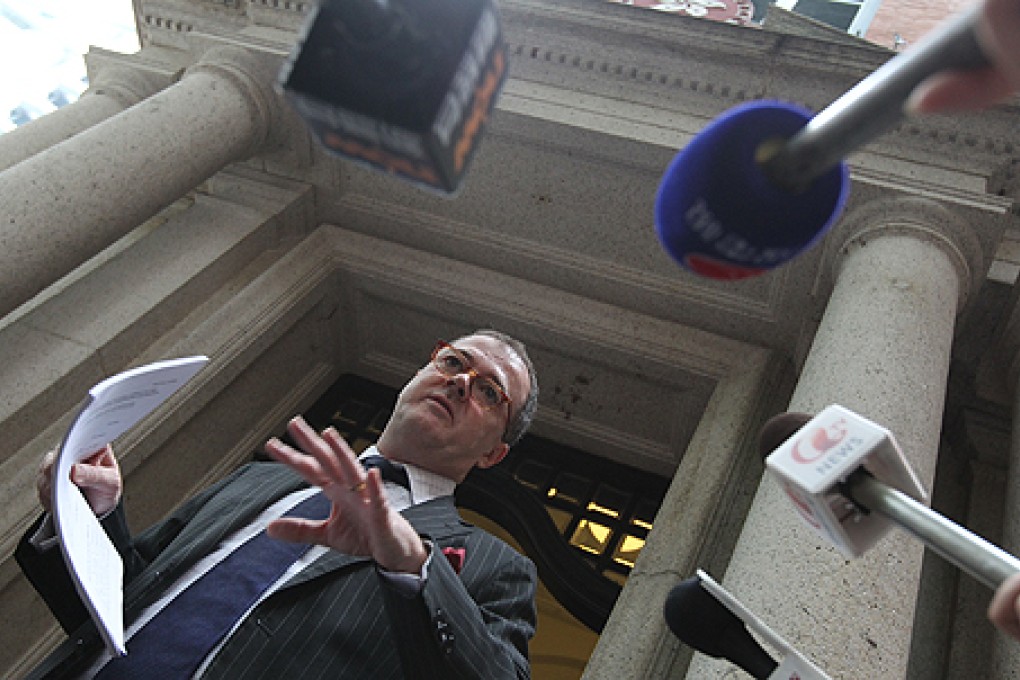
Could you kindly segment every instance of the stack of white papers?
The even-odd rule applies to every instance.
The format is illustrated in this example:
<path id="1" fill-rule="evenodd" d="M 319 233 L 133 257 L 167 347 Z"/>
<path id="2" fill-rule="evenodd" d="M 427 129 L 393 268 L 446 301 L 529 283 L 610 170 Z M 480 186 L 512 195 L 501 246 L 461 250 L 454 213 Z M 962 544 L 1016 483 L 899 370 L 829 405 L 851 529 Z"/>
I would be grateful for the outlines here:
<path id="1" fill-rule="evenodd" d="M 209 359 L 203 356 L 163 361 L 132 369 L 102 381 L 90 390 L 78 415 L 66 435 L 53 468 L 53 517 L 63 556 L 83 602 L 93 618 L 110 651 L 118 655 L 126 654 L 123 620 L 123 562 L 80 490 L 69 480 L 72 465 L 99 451 L 134 425 L 190 380 Z"/>

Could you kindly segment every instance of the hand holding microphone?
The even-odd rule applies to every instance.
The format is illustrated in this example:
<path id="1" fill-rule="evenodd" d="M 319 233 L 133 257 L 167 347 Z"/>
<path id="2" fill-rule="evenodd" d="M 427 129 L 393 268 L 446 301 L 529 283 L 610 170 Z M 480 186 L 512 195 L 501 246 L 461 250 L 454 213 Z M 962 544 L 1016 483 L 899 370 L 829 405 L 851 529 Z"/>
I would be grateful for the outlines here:
<path id="1" fill-rule="evenodd" d="M 998 588 L 989 605 L 987 614 L 990 621 L 1001 630 L 1016 639 L 1020 641 L 1020 572 L 1010 577 Z"/>
<path id="2" fill-rule="evenodd" d="M 972 7 L 889 61 L 815 116 L 798 106 L 776 101 L 751 102 L 726 112 L 696 136 L 671 162 L 660 184 L 655 207 L 656 230 L 663 247 L 685 269 L 710 278 L 732 280 L 756 276 L 785 263 L 816 243 L 839 218 L 848 196 L 849 172 L 843 158 L 891 128 L 901 119 L 916 87 L 933 75 L 951 69 L 986 69 L 989 59 L 976 32 L 980 7 Z M 1019 0 L 989 0 L 990 10 L 1002 4 L 1017 5 Z M 1017 38 L 1015 32 L 1006 36 L 1010 55 Z M 1002 70 L 1000 50 L 993 55 Z"/>
<path id="3" fill-rule="evenodd" d="M 1020 89 L 1020 0 L 984 0 L 975 28 L 976 37 L 992 64 L 984 68 L 972 70 L 952 70 L 934 75 L 919 85 L 908 100 L 907 110 L 917 113 L 932 113 L 977 110 L 994 104 Z"/>

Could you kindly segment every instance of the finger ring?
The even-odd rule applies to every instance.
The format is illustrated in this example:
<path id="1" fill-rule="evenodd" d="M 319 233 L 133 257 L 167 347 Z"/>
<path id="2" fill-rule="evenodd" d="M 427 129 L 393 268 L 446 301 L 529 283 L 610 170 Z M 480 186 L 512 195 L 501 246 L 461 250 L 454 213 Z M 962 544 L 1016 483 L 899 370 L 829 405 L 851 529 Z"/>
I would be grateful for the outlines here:
<path id="1" fill-rule="evenodd" d="M 364 490 L 367 486 L 366 482 L 363 480 L 349 487 L 350 491 L 357 493 L 359 493 Z"/>

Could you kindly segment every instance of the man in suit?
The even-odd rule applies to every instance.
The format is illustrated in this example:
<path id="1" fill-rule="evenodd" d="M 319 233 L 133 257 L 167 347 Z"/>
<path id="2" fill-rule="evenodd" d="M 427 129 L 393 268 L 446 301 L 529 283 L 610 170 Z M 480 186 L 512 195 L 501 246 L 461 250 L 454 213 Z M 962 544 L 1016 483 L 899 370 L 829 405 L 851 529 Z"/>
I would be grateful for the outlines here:
<path id="1" fill-rule="evenodd" d="M 495 466 L 526 430 L 536 408 L 538 387 L 534 369 L 521 342 L 494 331 L 479 331 L 449 344 L 439 343 L 428 362 L 400 392 L 391 418 L 377 442 L 361 459 L 376 453 L 404 470 L 406 487 L 385 481 L 379 468 L 366 469 L 333 428 L 318 433 L 297 417 L 287 427 L 299 450 L 274 438 L 264 448 L 278 463 L 252 463 L 178 508 L 168 518 L 132 539 L 120 504 L 121 477 L 111 450 L 102 451 L 74 468 L 71 474 L 124 558 L 128 657 L 110 660 L 69 579 L 58 550 L 46 549 L 46 514 L 20 543 L 16 558 L 70 637 L 33 672 L 35 677 L 106 677 L 301 678 L 528 678 L 527 644 L 535 627 L 535 566 L 501 541 L 462 521 L 454 508 L 452 491 L 471 469 Z M 184 622 L 171 617 L 203 584 L 228 569 L 251 535 L 278 546 L 308 544 L 263 593 L 199 651 L 177 652 L 187 634 L 206 625 L 221 606 L 204 604 Z M 281 517 L 309 496 L 324 499 L 321 518 Z M 48 509 L 49 455 L 39 473 L 40 501 Z M 246 567 L 224 581 L 232 587 L 253 571 Z M 190 653 L 201 658 L 179 661 Z"/>

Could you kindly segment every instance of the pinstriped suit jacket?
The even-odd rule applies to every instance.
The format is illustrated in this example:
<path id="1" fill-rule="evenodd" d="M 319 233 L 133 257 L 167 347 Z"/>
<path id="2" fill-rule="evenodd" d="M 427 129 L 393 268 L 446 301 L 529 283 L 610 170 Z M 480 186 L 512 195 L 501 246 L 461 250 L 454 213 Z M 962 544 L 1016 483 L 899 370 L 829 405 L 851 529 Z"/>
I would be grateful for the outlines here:
<path id="1" fill-rule="evenodd" d="M 403 513 L 421 535 L 434 541 L 434 554 L 422 594 L 406 599 L 383 582 L 371 561 L 330 551 L 256 608 L 216 656 L 204 678 L 337 678 L 368 679 L 528 678 L 527 644 L 535 627 L 535 565 L 501 541 L 461 520 L 449 496 L 408 508 Z M 125 621 L 131 621 L 189 566 L 272 502 L 304 485 L 288 468 L 276 463 L 254 463 L 191 500 L 132 541 L 120 510 L 103 523 L 125 559 Z M 68 678 L 84 671 L 101 647 L 100 639 L 71 586 L 58 551 L 37 552 L 24 538 L 16 553 L 20 565 L 70 635 L 29 677 Z M 439 552 L 445 547 L 464 547 L 467 557 L 459 576 Z"/>

